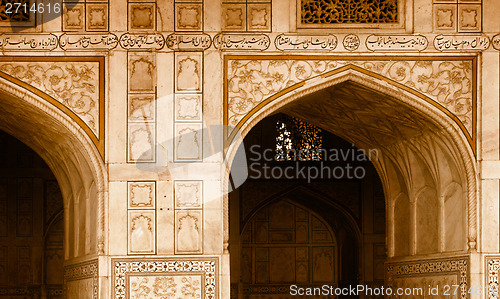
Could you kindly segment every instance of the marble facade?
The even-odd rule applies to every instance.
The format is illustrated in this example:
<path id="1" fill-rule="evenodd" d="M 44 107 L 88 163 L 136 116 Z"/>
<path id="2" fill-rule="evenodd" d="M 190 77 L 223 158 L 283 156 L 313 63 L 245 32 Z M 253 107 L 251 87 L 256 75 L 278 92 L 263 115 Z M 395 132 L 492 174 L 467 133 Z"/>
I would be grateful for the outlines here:
<path id="1" fill-rule="evenodd" d="M 64 291 L 67 298 L 230 298 L 233 279 L 230 272 L 228 190 L 230 182 L 230 166 L 242 137 L 267 116 L 279 112 L 302 118 L 364 148 L 380 148 L 383 158 L 375 165 L 384 187 L 386 203 L 386 236 L 385 245 L 384 278 L 388 285 L 409 286 L 436 283 L 493 288 L 498 285 L 500 255 L 500 24 L 497 16 L 500 6 L 497 0 L 415 0 L 373 1 L 393 5 L 376 15 L 370 5 L 364 6 L 368 20 L 354 18 L 327 23 L 336 16 L 325 8 L 326 0 L 127 0 L 63 1 L 60 17 L 44 13 L 20 15 L 16 19 L 0 18 L 0 129 L 30 146 L 45 160 L 59 183 L 64 203 Z M 460 298 L 499 298 L 484 293 L 460 294 Z"/>

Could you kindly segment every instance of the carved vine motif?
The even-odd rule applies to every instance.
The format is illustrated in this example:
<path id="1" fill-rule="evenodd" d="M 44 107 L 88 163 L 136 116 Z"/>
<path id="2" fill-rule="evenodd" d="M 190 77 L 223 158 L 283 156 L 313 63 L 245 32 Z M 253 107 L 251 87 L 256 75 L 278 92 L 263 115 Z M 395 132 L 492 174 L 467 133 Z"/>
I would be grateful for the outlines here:
<path id="1" fill-rule="evenodd" d="M 394 23 L 398 23 L 398 9 L 397 0 L 319 0 L 301 0 L 301 20 L 302 24 L 367 24 Z"/>
<path id="2" fill-rule="evenodd" d="M 228 66 L 228 115 L 228 124 L 236 126 L 242 118 L 260 103 L 270 96 L 288 87 L 329 71 L 351 64 L 381 75 L 411 88 L 431 98 L 457 116 L 464 125 L 470 134 L 472 134 L 473 95 L 472 90 L 472 61 L 343 61 L 321 60 L 230 60 Z"/>
<path id="3" fill-rule="evenodd" d="M 99 105 L 96 101 L 99 97 L 99 64 L 90 62 L 74 62 L 70 63 L 66 62 L 17 62 L 13 63 L 0 63 L 0 71 L 23 81 L 39 89 L 55 99 L 67 107 L 83 120 L 96 136 L 99 136 Z"/>
<path id="4" fill-rule="evenodd" d="M 218 261 L 212 257 L 207 259 L 193 260 L 179 259 L 175 260 L 165 259 L 142 259 L 112 260 L 113 270 L 114 298 L 120 299 L 131 298 L 129 299 L 150 298 L 201 298 L 210 299 L 217 298 L 217 285 L 216 281 L 218 273 L 217 265 Z"/>

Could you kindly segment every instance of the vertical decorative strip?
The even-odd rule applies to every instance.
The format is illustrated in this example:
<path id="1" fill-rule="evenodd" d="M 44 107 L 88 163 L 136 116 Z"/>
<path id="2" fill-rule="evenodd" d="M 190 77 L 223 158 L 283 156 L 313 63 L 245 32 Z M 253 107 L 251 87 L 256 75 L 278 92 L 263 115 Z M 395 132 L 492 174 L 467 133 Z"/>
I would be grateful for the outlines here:
<path id="1" fill-rule="evenodd" d="M 203 250 L 203 181 L 174 181 L 174 188 L 175 210 L 175 254 L 201 254 Z"/>
<path id="2" fill-rule="evenodd" d="M 128 254 L 156 254 L 156 182 L 128 182 L 128 239 Z"/>

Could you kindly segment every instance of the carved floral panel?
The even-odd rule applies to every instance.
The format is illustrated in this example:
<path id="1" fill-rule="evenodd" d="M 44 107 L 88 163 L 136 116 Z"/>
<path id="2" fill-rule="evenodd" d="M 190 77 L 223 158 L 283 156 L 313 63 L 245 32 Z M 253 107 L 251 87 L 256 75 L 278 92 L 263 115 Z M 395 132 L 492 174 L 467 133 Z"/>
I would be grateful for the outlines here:
<path id="1" fill-rule="evenodd" d="M 153 299 L 176 298 L 191 299 L 198 299 L 202 298 L 202 274 L 198 275 L 147 275 L 149 276 L 142 275 L 138 276 L 132 275 L 129 277 L 130 293 L 130 299 L 140 299 L 144 298 Z"/>
<path id="2" fill-rule="evenodd" d="M 227 76 L 227 124 L 235 126 L 242 120 L 242 118 L 258 105 L 271 96 L 293 85 L 347 65 L 354 65 L 374 73 L 382 75 L 391 80 L 404 85 L 427 96 L 457 116 L 471 135 L 473 131 L 473 60 L 424 60 L 388 61 L 380 60 L 376 61 L 350 60 L 308 60 L 236 59 L 228 61 Z"/>
<path id="3" fill-rule="evenodd" d="M 120 299 L 190 298 L 211 299 L 218 298 L 218 260 L 214 258 L 184 259 L 183 258 L 167 259 L 142 259 L 117 259 L 112 261 L 113 283 L 113 298 Z"/>
<path id="4" fill-rule="evenodd" d="M 99 122 L 99 73 L 99 62 L 0 62 L 0 71 L 16 78 L 35 87 L 53 98 L 68 108 L 78 116 L 90 129 L 98 137 L 100 131 Z"/>

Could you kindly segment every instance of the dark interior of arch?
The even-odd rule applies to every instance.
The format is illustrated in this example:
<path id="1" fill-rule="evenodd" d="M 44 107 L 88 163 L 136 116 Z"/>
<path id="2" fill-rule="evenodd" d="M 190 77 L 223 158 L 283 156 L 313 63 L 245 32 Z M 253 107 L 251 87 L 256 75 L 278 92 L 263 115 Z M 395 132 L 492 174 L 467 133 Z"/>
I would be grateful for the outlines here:
<path id="1" fill-rule="evenodd" d="M 30 298 L 41 298 L 42 294 L 46 298 L 62 298 L 63 272 L 64 253 L 63 249 L 64 231 L 63 201 L 59 185 L 54 175 L 42 158 L 29 147 L 10 135 L 0 130 L 0 196 L 0 293 L 9 297 L 24 294 Z"/>
<path id="2" fill-rule="evenodd" d="M 245 183 L 229 194 L 230 223 L 231 282 L 233 291 L 239 291 L 249 298 L 255 298 L 264 295 L 272 289 L 279 294 L 281 286 L 285 287 L 283 294 L 290 291 L 290 284 L 317 286 L 326 283 L 341 285 L 354 285 L 362 281 L 369 285 L 382 285 L 384 277 L 384 263 L 386 258 L 385 239 L 385 202 L 382 185 L 375 169 L 370 161 L 359 159 L 360 150 L 349 142 L 325 130 L 321 131 L 323 148 L 327 151 L 328 157 L 322 161 L 277 161 L 268 153 L 275 152 L 277 131 L 276 124 L 284 116 L 279 113 L 266 118 L 256 125 L 246 136 L 244 140 L 249 176 Z M 285 214 L 298 218 L 298 211 L 306 210 L 311 216 L 307 225 L 305 220 L 297 220 L 293 227 L 284 228 L 272 223 L 272 212 L 279 213 L 278 207 L 281 203 L 296 207 Z M 297 253 L 305 247 L 309 248 L 307 259 L 299 258 L 297 254 L 290 258 L 294 260 L 295 265 L 281 269 L 273 265 L 277 260 L 284 257 L 273 255 L 272 248 L 282 248 L 285 253 L 294 247 Z M 343 175 L 339 172 L 328 177 L 328 171 L 324 171 L 319 177 L 309 180 L 299 175 L 285 176 L 284 169 L 288 167 L 301 168 L 345 169 Z M 331 261 L 335 269 L 335 277 L 326 281 L 313 274 L 319 272 L 320 257 L 325 264 L 325 252 L 315 248 L 328 248 L 329 245 L 335 248 Z M 325 245 L 319 236 L 321 229 L 317 231 L 313 223 L 313 217 L 321 219 L 332 233 L 336 244 Z M 366 170 L 363 177 L 349 177 L 345 170 L 349 165 L 351 168 L 360 167 Z M 311 226 L 306 237 L 299 235 L 299 228 L 302 224 Z M 272 274 L 273 270 L 277 272 L 295 271 L 293 279 L 282 275 Z M 344 158 L 335 155 L 334 153 L 357 153 Z M 263 226 L 268 233 L 261 234 Z M 267 239 L 261 236 L 267 235 Z"/>

